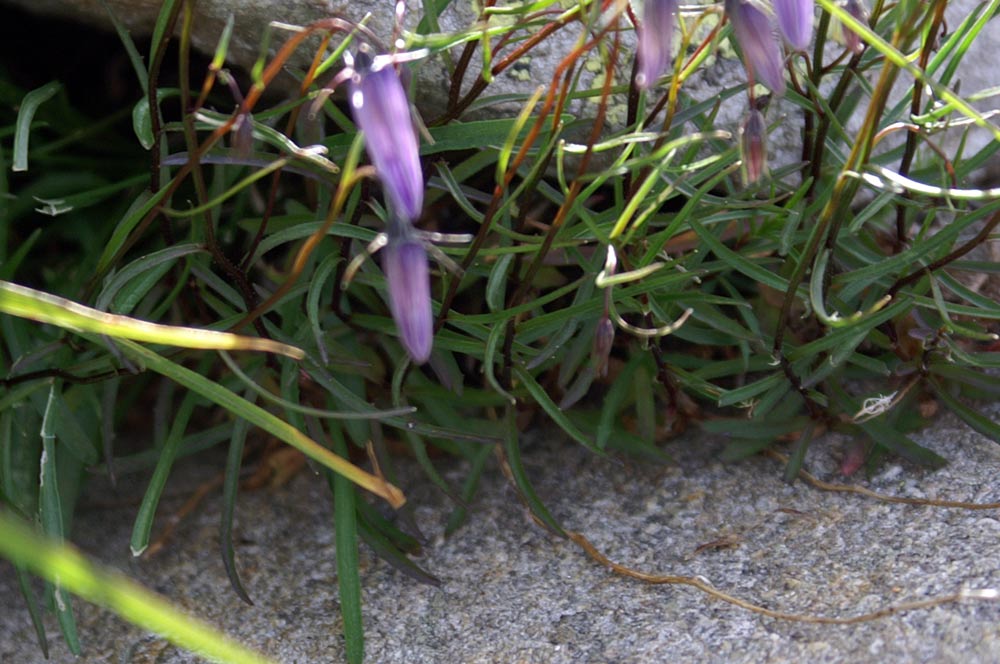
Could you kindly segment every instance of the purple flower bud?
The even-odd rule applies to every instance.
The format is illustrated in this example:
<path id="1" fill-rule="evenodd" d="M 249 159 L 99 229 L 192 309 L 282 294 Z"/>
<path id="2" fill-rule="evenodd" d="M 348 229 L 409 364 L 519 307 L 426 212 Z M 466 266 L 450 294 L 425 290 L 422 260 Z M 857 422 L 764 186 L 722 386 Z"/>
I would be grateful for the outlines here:
<path id="1" fill-rule="evenodd" d="M 844 45 L 850 51 L 856 54 L 860 53 L 864 50 L 865 45 L 858 34 L 839 21 L 835 21 L 833 28 L 833 35 L 836 40 Z M 868 12 L 860 0 L 845 0 L 843 6 L 847 13 L 860 22 L 864 23 L 868 21 Z"/>
<path id="2" fill-rule="evenodd" d="M 641 89 L 649 89 L 664 72 L 670 61 L 675 16 L 677 11 L 677 0 L 645 0 L 643 8 L 642 22 L 638 28 L 638 53 L 639 67 L 636 76 L 636 85 Z"/>
<path id="3" fill-rule="evenodd" d="M 401 343 L 415 363 L 422 364 L 430 357 L 433 339 L 433 325 L 429 278 L 428 260 L 425 248 L 421 242 L 405 235 L 398 238 L 392 236 L 383 251 L 383 269 L 388 287 L 390 308 L 400 336 Z"/>
<path id="4" fill-rule="evenodd" d="M 749 0 L 725 0 L 726 11 L 732 24 L 736 39 L 743 52 L 745 66 L 752 81 L 761 82 L 777 95 L 782 95 L 785 89 L 784 72 L 784 61 L 768 15 Z"/>
<path id="5" fill-rule="evenodd" d="M 797 51 L 805 50 L 811 41 L 814 16 L 814 0 L 773 0 L 773 5 L 780 29 L 787 43 Z"/>
<path id="6" fill-rule="evenodd" d="M 408 222 L 412 222 L 420 216 L 423 204 L 424 185 L 418 150 L 418 143 L 411 119 L 409 102 L 399 77 L 390 62 L 373 61 L 363 50 L 355 58 L 356 74 L 351 78 L 349 100 L 355 122 L 364 133 L 367 150 L 394 213 Z"/>
<path id="7" fill-rule="evenodd" d="M 608 360 L 613 346 L 615 334 L 614 325 L 607 316 L 603 316 L 599 321 L 594 333 L 592 355 L 595 365 L 595 370 L 598 376 L 605 377 L 608 371 Z"/>
<path id="8" fill-rule="evenodd" d="M 740 130 L 741 170 L 744 186 L 752 184 L 761 179 L 767 171 L 767 147 L 766 143 L 767 131 L 764 115 L 758 109 L 751 109 Z"/>

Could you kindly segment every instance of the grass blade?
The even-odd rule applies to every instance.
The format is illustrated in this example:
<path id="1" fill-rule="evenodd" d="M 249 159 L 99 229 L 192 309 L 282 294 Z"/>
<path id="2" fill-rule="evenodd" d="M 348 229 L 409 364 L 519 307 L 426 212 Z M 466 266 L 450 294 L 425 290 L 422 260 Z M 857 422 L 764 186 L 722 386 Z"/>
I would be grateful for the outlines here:
<path id="1" fill-rule="evenodd" d="M 349 664 L 361 664 L 364 658 L 364 640 L 361 607 L 361 588 L 360 584 L 356 500 L 355 489 L 352 483 L 341 475 L 328 472 L 328 478 L 332 485 L 334 496 L 335 539 L 339 594 L 344 630 L 346 657 Z M 348 458 L 348 448 L 340 427 L 332 424 L 333 451 L 342 458 Z"/>
<path id="2" fill-rule="evenodd" d="M 54 431 L 54 407 L 58 387 L 53 383 L 50 388 L 48 401 L 43 415 L 41 428 L 42 450 L 40 464 L 39 495 L 39 509 L 42 528 L 46 535 L 58 541 L 64 538 L 64 520 L 57 473 L 56 439 Z M 59 624 L 69 649 L 73 654 L 79 656 L 81 651 L 70 600 L 59 578 L 51 581 L 47 589 L 51 594 Z"/>
<path id="3" fill-rule="evenodd" d="M 0 555 L 77 595 L 84 599 L 111 610 L 130 622 L 150 631 L 161 635 L 172 643 L 217 661 L 233 664 L 269 664 L 271 660 L 231 640 L 208 625 L 186 614 L 174 607 L 162 597 L 149 591 L 116 572 L 101 569 L 91 563 L 75 549 L 52 539 L 39 536 L 27 525 L 6 511 L 0 511 Z"/>
<path id="4" fill-rule="evenodd" d="M 156 324 L 128 317 L 105 313 L 47 293 L 8 282 L 0 281 L 0 312 L 54 325 L 79 333 L 93 333 L 112 337 L 198 349 L 243 350 L 256 350 L 278 353 L 296 359 L 303 359 L 306 355 L 301 349 L 268 339 L 248 337 L 228 333 L 195 328 Z"/>
<path id="5" fill-rule="evenodd" d="M 221 550 L 224 566 L 232 588 L 243 601 L 249 605 L 254 604 L 241 580 L 236 565 L 232 534 L 235 506 L 238 493 L 244 446 L 249 424 L 245 419 L 237 419 L 234 424 L 229 446 L 223 488 L 223 502 L 220 525 L 220 534 Z"/>
<path id="6" fill-rule="evenodd" d="M 40 105 L 51 98 L 63 88 L 60 82 L 53 81 L 26 94 L 20 105 L 16 122 L 13 154 L 11 170 L 17 172 L 28 171 L 28 158 L 30 129 L 32 121 L 37 110 Z"/>
<path id="7" fill-rule="evenodd" d="M 243 418 L 299 450 L 318 463 L 348 478 L 363 488 L 384 499 L 396 509 L 407 502 L 402 492 L 390 483 L 357 467 L 319 444 L 276 416 L 249 402 L 226 388 L 139 345 L 126 339 L 119 342 L 123 351 L 146 367 L 171 379 L 231 412 L 235 416 Z"/>

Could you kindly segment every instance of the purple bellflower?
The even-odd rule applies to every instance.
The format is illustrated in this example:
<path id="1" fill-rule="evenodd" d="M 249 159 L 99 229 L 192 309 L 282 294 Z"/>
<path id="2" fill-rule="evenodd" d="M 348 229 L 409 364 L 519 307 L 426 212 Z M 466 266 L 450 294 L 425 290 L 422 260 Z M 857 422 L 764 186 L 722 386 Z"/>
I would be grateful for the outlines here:
<path id="1" fill-rule="evenodd" d="M 745 66 L 752 81 L 760 82 L 770 89 L 775 95 L 782 95 L 785 89 L 784 72 L 784 62 L 778 42 L 767 14 L 750 0 L 725 0 L 726 12 L 733 26 L 736 40 L 743 52 Z"/>
<path id="2" fill-rule="evenodd" d="M 796 51 L 804 51 L 811 41 L 814 16 L 814 0 L 773 0 L 773 6 L 780 30 L 786 41 Z"/>
<path id="3" fill-rule="evenodd" d="M 741 159 L 741 172 L 744 186 L 748 186 L 760 180 L 767 173 L 767 147 L 766 143 L 767 131 L 765 120 L 761 111 L 752 108 L 740 129 L 739 140 Z"/>
<path id="4" fill-rule="evenodd" d="M 407 222 L 390 222 L 388 241 L 382 253 L 382 265 L 388 288 L 390 310 L 399 332 L 401 342 L 409 355 L 416 364 L 422 364 L 427 361 L 431 353 L 433 338 L 433 316 L 431 306 L 428 259 L 424 243 L 414 233 Z"/>
<path id="5" fill-rule="evenodd" d="M 865 49 L 865 44 L 861 39 L 859 34 L 838 20 L 834 19 L 832 26 L 832 33 L 835 40 L 845 45 L 848 50 L 855 54 L 859 54 Z M 854 18 L 860 22 L 864 23 L 868 21 L 868 13 L 865 7 L 860 0 L 845 0 L 842 7 Z"/>
<path id="6" fill-rule="evenodd" d="M 390 59 L 378 57 L 373 58 L 363 49 L 355 56 L 354 65 L 355 72 L 350 81 L 349 99 L 354 121 L 364 133 L 367 151 L 374 166 L 393 213 L 409 224 L 420 216 L 423 204 L 424 183 L 418 150 L 418 143 L 411 118 L 410 104 L 400 79 Z"/>
<path id="7" fill-rule="evenodd" d="M 636 75 L 636 85 L 641 89 L 647 89 L 653 86 L 658 78 L 665 72 L 670 61 L 675 18 L 677 10 L 677 0 L 644 0 L 642 20 L 638 30 L 638 71 Z"/>

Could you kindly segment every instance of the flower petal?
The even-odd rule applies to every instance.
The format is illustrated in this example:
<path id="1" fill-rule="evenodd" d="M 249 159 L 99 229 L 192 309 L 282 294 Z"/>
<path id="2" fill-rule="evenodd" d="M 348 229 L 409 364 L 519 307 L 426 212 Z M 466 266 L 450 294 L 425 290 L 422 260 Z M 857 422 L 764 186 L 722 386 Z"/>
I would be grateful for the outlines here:
<path id="1" fill-rule="evenodd" d="M 415 363 L 422 364 L 430 357 L 433 339 L 433 321 L 430 291 L 428 261 L 425 247 L 417 239 L 391 239 L 383 253 L 383 267 L 388 287 L 390 308 L 400 336 L 401 343 Z"/>
<path id="2" fill-rule="evenodd" d="M 814 0 L 773 0 L 773 5 L 780 29 L 786 41 L 796 50 L 800 51 L 805 50 L 811 41 L 814 16 Z"/>
<path id="3" fill-rule="evenodd" d="M 351 79 L 349 100 L 355 122 L 364 133 L 367 151 L 376 170 L 392 210 L 407 221 L 414 221 L 420 216 L 423 204 L 424 185 L 417 139 L 411 119 L 409 102 L 399 77 L 391 64 L 369 66 L 370 58 L 363 53 L 356 57 L 357 74 Z"/>
<path id="4" fill-rule="evenodd" d="M 677 5 L 677 0 L 644 0 L 642 23 L 638 27 L 638 57 L 639 65 L 635 84 L 641 89 L 649 89 L 666 70 L 671 58 L 672 39 Z"/>
<path id="5" fill-rule="evenodd" d="M 770 21 L 767 14 L 750 1 L 738 0 L 726 0 L 726 10 L 733 27 L 736 39 L 743 51 L 744 63 L 752 80 L 762 83 L 777 95 L 782 95 L 785 89 L 784 72 L 784 61 Z"/>

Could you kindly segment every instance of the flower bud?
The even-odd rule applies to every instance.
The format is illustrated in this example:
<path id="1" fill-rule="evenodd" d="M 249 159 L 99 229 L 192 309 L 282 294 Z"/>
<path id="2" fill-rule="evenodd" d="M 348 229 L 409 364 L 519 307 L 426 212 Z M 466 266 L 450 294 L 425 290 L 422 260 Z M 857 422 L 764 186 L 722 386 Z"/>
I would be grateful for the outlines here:
<path id="1" fill-rule="evenodd" d="M 606 377 L 608 370 L 608 360 L 614 343 L 615 331 L 614 325 L 608 317 L 604 316 L 599 321 L 594 333 L 592 355 L 594 361 L 596 374 L 601 377 Z"/>
<path id="2" fill-rule="evenodd" d="M 792 48 L 798 51 L 804 51 L 809 44 L 811 39 L 814 16 L 814 0 L 773 0 L 773 5 L 780 30 L 786 41 Z"/>
<path id="3" fill-rule="evenodd" d="M 865 45 L 858 34 L 838 20 L 833 19 L 831 26 L 831 33 L 834 39 L 845 46 L 851 52 L 857 54 L 861 53 L 864 49 Z M 843 6 L 847 13 L 860 22 L 867 22 L 868 18 L 868 12 L 860 0 L 844 0 Z"/>
<path id="4" fill-rule="evenodd" d="M 744 63 L 751 81 L 761 82 L 776 95 L 782 95 L 785 89 L 784 72 L 784 61 L 768 15 L 750 0 L 725 0 L 726 11 L 732 24 L 735 37 L 743 53 Z"/>
<path id="5" fill-rule="evenodd" d="M 642 22 L 638 27 L 638 57 L 639 65 L 635 84 L 641 89 L 649 89 L 666 70 L 671 58 L 672 39 L 677 8 L 677 0 L 644 0 Z"/>
<path id="6" fill-rule="evenodd" d="M 765 120 L 762 112 L 754 108 L 749 113 L 740 130 L 739 140 L 741 159 L 741 172 L 744 186 L 748 186 L 760 180 L 767 173 L 767 147 L 766 143 L 767 131 Z"/>
<path id="7" fill-rule="evenodd" d="M 390 309 L 400 335 L 401 343 L 416 364 L 423 364 L 430 356 L 433 339 L 433 325 L 430 290 L 428 260 L 425 248 L 421 242 L 405 235 L 391 238 L 383 251 L 383 268 L 388 288 Z"/>
<path id="8" fill-rule="evenodd" d="M 392 211 L 405 221 L 412 222 L 420 216 L 423 204 L 424 185 L 418 149 L 418 143 L 411 118 L 409 102 L 400 79 L 391 63 L 374 61 L 362 50 L 355 58 L 355 73 L 350 82 L 349 100 L 355 122 L 364 133 L 367 151 L 375 168 Z"/>

